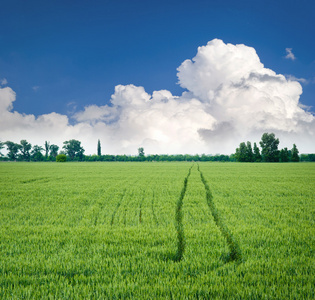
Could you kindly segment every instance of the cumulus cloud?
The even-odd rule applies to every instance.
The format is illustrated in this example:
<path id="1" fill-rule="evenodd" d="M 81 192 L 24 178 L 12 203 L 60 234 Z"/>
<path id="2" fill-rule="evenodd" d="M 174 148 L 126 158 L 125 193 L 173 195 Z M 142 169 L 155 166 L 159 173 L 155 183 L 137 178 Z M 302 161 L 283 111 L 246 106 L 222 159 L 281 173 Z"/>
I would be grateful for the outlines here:
<path id="1" fill-rule="evenodd" d="M 285 57 L 287 59 L 295 60 L 296 58 L 292 51 L 292 48 L 287 48 L 285 49 L 287 54 Z"/>
<path id="2" fill-rule="evenodd" d="M 97 139 L 101 140 L 103 153 L 137 154 L 137 147 L 143 146 L 146 153 L 233 153 L 240 142 L 249 140 L 258 142 L 264 132 L 274 132 L 281 142 L 281 147 L 292 147 L 293 142 L 297 144 L 300 152 L 314 152 L 315 117 L 298 102 L 303 89 L 298 81 L 284 76 L 264 67 L 254 48 L 243 45 L 226 44 L 220 40 L 216 39 L 199 48 L 195 57 L 184 61 L 178 68 L 178 82 L 185 90 L 181 96 L 175 96 L 167 90 L 161 90 L 148 94 L 143 87 L 118 85 L 110 99 L 110 103 L 102 106 L 88 105 L 82 111 L 78 111 L 73 115 L 70 124 L 68 116 L 53 113 L 39 116 L 27 115 L 12 111 L 15 94 L 9 87 L 0 89 L 0 140 L 15 140 L 26 139 L 33 143 L 43 144 L 46 139 L 62 147 L 62 142 L 73 138 L 80 140 L 87 153 L 92 154 L 96 152 Z"/>

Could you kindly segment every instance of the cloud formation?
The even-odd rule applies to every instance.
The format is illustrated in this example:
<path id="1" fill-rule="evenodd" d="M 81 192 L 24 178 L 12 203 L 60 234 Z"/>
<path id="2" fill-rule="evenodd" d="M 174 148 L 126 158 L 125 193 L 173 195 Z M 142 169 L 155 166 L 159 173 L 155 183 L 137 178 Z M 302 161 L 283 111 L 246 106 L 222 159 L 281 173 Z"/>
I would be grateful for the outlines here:
<path id="1" fill-rule="evenodd" d="M 108 105 L 89 105 L 74 114 L 69 122 L 69 116 L 54 113 L 38 116 L 26 115 L 13 111 L 14 91 L 8 87 L 0 89 L 0 140 L 13 140 L 17 142 L 21 139 L 26 139 L 32 143 L 42 145 L 46 139 L 61 146 L 64 141 L 74 138 L 80 140 L 88 155 L 96 152 L 97 139 L 101 140 L 103 152 L 117 154 L 136 154 L 138 147 L 143 146 L 146 153 L 224 153 L 229 154 L 233 152 L 240 142 L 249 140 L 258 142 L 264 132 L 274 132 L 281 142 L 280 146 L 291 148 L 293 143 L 297 144 L 300 152 L 315 152 L 315 117 L 300 105 L 299 100 L 302 90 L 300 83 L 264 67 L 254 48 L 243 45 L 226 44 L 218 39 L 210 41 L 206 46 L 199 47 L 195 57 L 184 61 L 178 68 L 178 77 L 180 86 L 186 89 L 181 96 L 175 96 L 166 90 L 154 91 L 150 96 L 143 87 L 117 85 Z"/>
<path id="2" fill-rule="evenodd" d="M 286 78 L 291 81 L 297 81 L 303 84 L 308 84 L 312 81 L 304 78 L 298 78 L 292 75 L 286 75 Z"/>
<path id="3" fill-rule="evenodd" d="M 285 57 L 287 59 L 295 60 L 296 58 L 292 51 L 292 48 L 287 48 L 285 49 L 287 54 Z"/>
<path id="4" fill-rule="evenodd" d="M 4 79 L 0 79 L 0 85 L 2 85 L 3 86 L 8 84 L 8 82 L 6 78 L 2 78 Z"/>

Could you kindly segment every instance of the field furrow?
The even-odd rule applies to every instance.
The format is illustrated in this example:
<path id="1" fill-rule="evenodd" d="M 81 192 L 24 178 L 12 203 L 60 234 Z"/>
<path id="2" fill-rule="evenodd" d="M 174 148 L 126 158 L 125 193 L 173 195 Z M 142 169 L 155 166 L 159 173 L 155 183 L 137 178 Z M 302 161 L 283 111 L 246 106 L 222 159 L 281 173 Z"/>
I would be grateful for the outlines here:
<path id="1" fill-rule="evenodd" d="M 220 230 L 222 234 L 226 240 L 229 248 L 229 253 L 227 259 L 228 260 L 242 261 L 242 255 L 240 247 L 238 243 L 235 238 L 226 225 L 223 221 L 221 215 L 217 209 L 214 203 L 213 196 L 209 186 L 208 183 L 203 175 L 198 165 L 198 172 L 199 170 L 201 180 L 204 185 L 204 186 L 206 193 L 206 200 L 216 224 Z"/>

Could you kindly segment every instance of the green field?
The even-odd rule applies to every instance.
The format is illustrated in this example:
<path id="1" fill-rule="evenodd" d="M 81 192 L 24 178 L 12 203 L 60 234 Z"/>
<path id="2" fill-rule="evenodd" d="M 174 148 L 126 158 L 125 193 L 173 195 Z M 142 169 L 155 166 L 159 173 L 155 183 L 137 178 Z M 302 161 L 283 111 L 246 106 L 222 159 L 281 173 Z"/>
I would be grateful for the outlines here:
<path id="1" fill-rule="evenodd" d="M 196 299 L 314 299 L 315 273 L 314 244 L 315 188 L 315 163 L 263 164 L 237 163 L 94 163 L 0 163 L 0 299 L 7 299 L 125 299 Z"/>

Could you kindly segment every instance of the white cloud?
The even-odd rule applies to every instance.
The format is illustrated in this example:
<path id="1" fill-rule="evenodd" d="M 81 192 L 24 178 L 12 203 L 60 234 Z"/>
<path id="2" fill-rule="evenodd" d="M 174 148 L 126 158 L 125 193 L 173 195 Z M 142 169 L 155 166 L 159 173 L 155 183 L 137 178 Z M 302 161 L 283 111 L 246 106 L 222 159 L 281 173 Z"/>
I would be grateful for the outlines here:
<path id="1" fill-rule="evenodd" d="M 117 153 L 136 154 L 138 147 L 143 146 L 146 153 L 233 153 L 240 142 L 249 140 L 258 142 L 263 132 L 275 132 L 280 139 L 282 147 L 291 147 L 295 142 L 301 152 L 315 152 L 315 117 L 300 105 L 299 98 L 302 92 L 302 87 L 298 81 L 278 74 L 264 67 L 254 49 L 243 45 L 226 44 L 216 39 L 199 48 L 195 57 L 182 63 L 178 69 L 179 85 L 188 90 L 180 96 L 174 96 L 167 90 L 154 91 L 150 96 L 143 87 L 117 85 L 110 100 L 110 104 L 101 106 L 89 105 L 73 115 L 74 125 L 70 125 L 68 117 L 55 113 L 48 114 L 37 117 L 12 111 L 15 94 L 9 87 L 0 89 L 0 140 L 15 140 L 26 139 L 35 144 L 43 144 L 46 139 L 62 147 L 62 142 L 73 138 L 81 141 L 88 154 L 96 153 L 97 140 L 101 139 L 103 153 Z"/>
<path id="2" fill-rule="evenodd" d="M 34 92 L 37 92 L 38 91 L 40 87 L 38 86 L 33 86 L 32 88 Z"/>
<path id="3" fill-rule="evenodd" d="M 287 54 L 285 57 L 287 59 L 295 60 L 296 58 L 292 51 L 292 48 L 287 48 L 285 49 Z"/>
<path id="4" fill-rule="evenodd" d="M 300 82 L 304 84 L 307 84 L 311 81 L 304 78 L 298 78 L 293 75 L 285 75 L 286 78 L 290 81 L 296 81 Z"/>
<path id="5" fill-rule="evenodd" d="M 6 78 L 2 78 L 4 79 L 0 79 L 0 85 L 2 85 L 3 86 L 8 84 L 8 82 Z"/>

